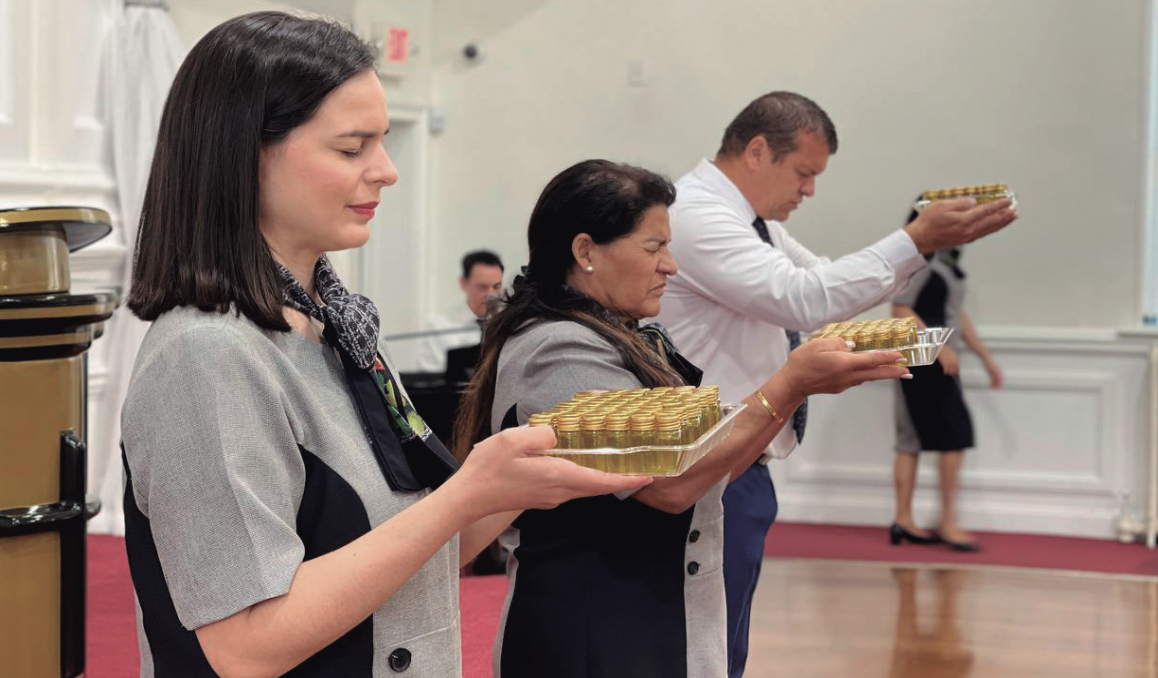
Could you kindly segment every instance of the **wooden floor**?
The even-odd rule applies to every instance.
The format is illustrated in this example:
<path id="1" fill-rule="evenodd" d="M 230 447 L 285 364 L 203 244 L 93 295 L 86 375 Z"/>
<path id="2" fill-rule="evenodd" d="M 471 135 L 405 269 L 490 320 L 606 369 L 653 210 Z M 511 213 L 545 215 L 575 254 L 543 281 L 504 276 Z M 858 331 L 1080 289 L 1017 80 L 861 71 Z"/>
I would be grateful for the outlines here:
<path id="1" fill-rule="evenodd" d="M 1057 572 L 857 563 L 834 561 L 779 559 L 766 561 L 753 607 L 751 645 L 746 678 L 854 677 L 859 678 L 1071 678 L 1158 678 L 1158 580 L 1126 579 L 1111 575 L 1072 575 Z"/>

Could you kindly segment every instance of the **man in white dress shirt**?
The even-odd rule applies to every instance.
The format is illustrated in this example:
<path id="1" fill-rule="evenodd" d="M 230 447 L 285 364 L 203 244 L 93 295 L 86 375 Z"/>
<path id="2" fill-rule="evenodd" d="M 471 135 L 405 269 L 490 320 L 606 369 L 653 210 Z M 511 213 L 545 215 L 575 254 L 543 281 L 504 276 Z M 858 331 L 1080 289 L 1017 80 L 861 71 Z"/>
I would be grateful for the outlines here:
<path id="1" fill-rule="evenodd" d="M 462 260 L 462 274 L 458 281 L 465 296 L 465 305 L 459 305 L 433 318 L 427 326 L 428 330 L 436 331 L 460 329 L 464 331 L 440 333 L 427 337 L 424 341 L 418 357 L 418 370 L 426 372 L 443 372 L 446 368 L 447 351 L 480 344 L 482 321 L 486 315 L 489 300 L 500 295 L 502 290 L 504 269 L 501 259 L 494 253 L 486 250 L 468 252 Z"/>
<path id="2" fill-rule="evenodd" d="M 943 247 L 971 241 L 1006 226 L 1017 217 L 1008 200 L 976 207 L 972 199 L 945 201 L 925 209 L 916 221 L 858 252 L 831 261 L 813 254 L 791 237 L 781 224 L 805 199 L 815 194 L 815 181 L 837 149 L 836 129 L 826 113 L 811 100 L 791 92 L 774 92 L 752 101 L 728 127 L 714 161 L 706 159 L 677 182 L 677 198 L 670 210 L 672 238 L 670 248 L 681 270 L 669 280 L 658 320 L 668 328 L 680 352 L 704 371 L 704 384 L 719 384 L 723 402 L 739 402 L 785 363 L 800 334 L 855 315 L 892 298 L 926 262 L 926 256 Z M 764 539 L 778 511 L 767 460 L 788 455 L 803 435 L 807 402 L 769 446 L 764 458 L 734 479 L 724 494 L 724 572 L 727 594 L 729 677 L 741 677 L 746 663 L 750 606 L 763 557 Z"/>

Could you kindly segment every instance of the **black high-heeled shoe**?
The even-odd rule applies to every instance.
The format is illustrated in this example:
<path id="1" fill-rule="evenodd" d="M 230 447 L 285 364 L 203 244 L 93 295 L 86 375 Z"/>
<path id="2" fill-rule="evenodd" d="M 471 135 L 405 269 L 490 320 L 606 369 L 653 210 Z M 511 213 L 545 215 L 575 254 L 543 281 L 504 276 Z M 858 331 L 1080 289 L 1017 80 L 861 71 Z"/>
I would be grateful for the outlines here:
<path id="1" fill-rule="evenodd" d="M 913 544 L 920 545 L 929 545 L 941 543 L 940 537 L 935 534 L 925 537 L 914 534 L 898 524 L 894 522 L 889 529 L 889 538 L 892 545 L 900 545 L 902 541 L 908 541 Z"/>

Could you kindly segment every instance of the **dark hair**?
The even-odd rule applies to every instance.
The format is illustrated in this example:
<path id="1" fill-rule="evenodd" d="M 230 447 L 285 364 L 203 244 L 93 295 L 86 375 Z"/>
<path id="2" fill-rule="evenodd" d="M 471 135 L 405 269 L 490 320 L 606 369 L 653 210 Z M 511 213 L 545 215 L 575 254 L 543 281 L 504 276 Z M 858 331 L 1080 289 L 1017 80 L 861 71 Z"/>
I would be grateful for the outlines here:
<path id="1" fill-rule="evenodd" d="M 499 354 L 506 340 L 540 321 L 570 320 L 594 330 L 616 348 L 625 365 L 645 386 L 678 385 L 683 382 L 661 357 L 654 346 L 642 340 L 636 331 L 594 300 L 565 285 L 566 277 L 576 263 L 572 250 L 573 238 L 585 232 L 596 244 L 607 244 L 632 233 L 650 207 L 672 205 L 676 190 L 668 179 L 642 168 L 601 160 L 586 160 L 564 170 L 545 187 L 532 213 L 528 227 L 529 263 L 515 279 L 512 290 L 503 300 L 503 306 L 487 323 L 478 366 L 459 411 L 455 431 L 454 445 L 459 458 L 465 458 L 473 444 L 489 436 Z"/>
<path id="2" fill-rule="evenodd" d="M 464 256 L 461 263 L 462 267 L 462 278 L 469 278 L 474 266 L 478 264 L 499 267 L 501 271 L 506 272 L 501 259 L 494 253 L 487 250 L 477 250 L 468 253 Z"/>
<path id="3" fill-rule="evenodd" d="M 733 157 L 741 155 L 754 137 L 761 136 L 767 141 L 775 161 L 797 150 L 796 135 L 800 131 L 810 132 L 821 136 L 827 144 L 830 156 L 836 153 L 838 144 L 835 126 L 825 111 L 807 97 L 792 92 L 776 91 L 762 96 L 749 103 L 727 127 L 718 153 L 719 157 Z"/>
<path id="4" fill-rule="evenodd" d="M 153 320 L 166 311 L 185 304 L 224 313 L 232 306 L 262 328 L 289 331 L 282 313 L 283 286 L 275 260 L 259 230 L 259 163 L 262 146 L 278 142 L 313 116 L 327 95 L 355 75 L 373 69 L 374 50 L 343 26 L 328 21 L 301 18 L 278 12 L 258 12 L 234 18 L 214 28 L 194 46 L 178 71 L 165 104 L 142 211 L 128 307 L 142 319 Z"/>

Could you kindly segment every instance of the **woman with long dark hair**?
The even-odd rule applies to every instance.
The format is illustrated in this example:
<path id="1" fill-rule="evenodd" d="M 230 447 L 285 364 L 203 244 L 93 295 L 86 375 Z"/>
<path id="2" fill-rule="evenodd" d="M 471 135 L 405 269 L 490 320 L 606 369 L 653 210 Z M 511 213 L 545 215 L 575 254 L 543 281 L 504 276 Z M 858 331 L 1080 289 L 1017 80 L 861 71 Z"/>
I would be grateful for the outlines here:
<path id="1" fill-rule="evenodd" d="M 504 678 L 567 678 L 645 676 L 718 678 L 726 675 L 724 590 L 721 569 L 722 513 L 720 499 L 724 485 L 754 462 L 806 394 L 840 391 L 867 380 L 897 378 L 908 372 L 897 364 L 900 354 L 853 355 L 844 341 L 814 340 L 793 353 L 787 364 L 744 401 L 749 407 L 737 417 L 731 437 L 678 478 L 659 479 L 641 490 L 568 501 L 554 509 L 523 512 L 514 522 L 509 592 L 494 656 L 495 675 Z M 567 168 L 547 185 L 532 213 L 528 229 L 529 263 L 486 329 L 479 368 L 461 408 L 456 433 L 458 455 L 473 458 L 472 444 L 504 428 L 515 426 L 580 391 L 699 384 L 700 370 L 680 357 L 660 327 L 639 327 L 639 320 L 656 315 L 667 277 L 678 270 L 668 250 L 670 232 L 667 209 L 676 194 L 669 181 L 644 169 L 592 159 Z"/>
<path id="2" fill-rule="evenodd" d="M 138 355 L 122 415 L 127 551 L 137 600 L 142 676 L 382 676 L 391 671 L 442 678 L 461 676 L 457 571 L 524 507 L 548 507 L 574 497 L 638 488 L 640 481 L 595 472 L 533 453 L 555 444 L 549 429 L 511 431 L 482 441 L 462 469 L 428 430 L 378 349 L 380 318 L 369 299 L 347 293 L 324 254 L 365 244 L 380 190 L 395 183 L 398 174 L 382 146 L 388 123 L 384 94 L 373 67 L 373 50 L 347 29 L 328 22 L 263 11 L 216 26 L 194 47 L 177 75 L 166 103 L 147 189 L 128 305 L 139 317 L 153 322 Z"/>

